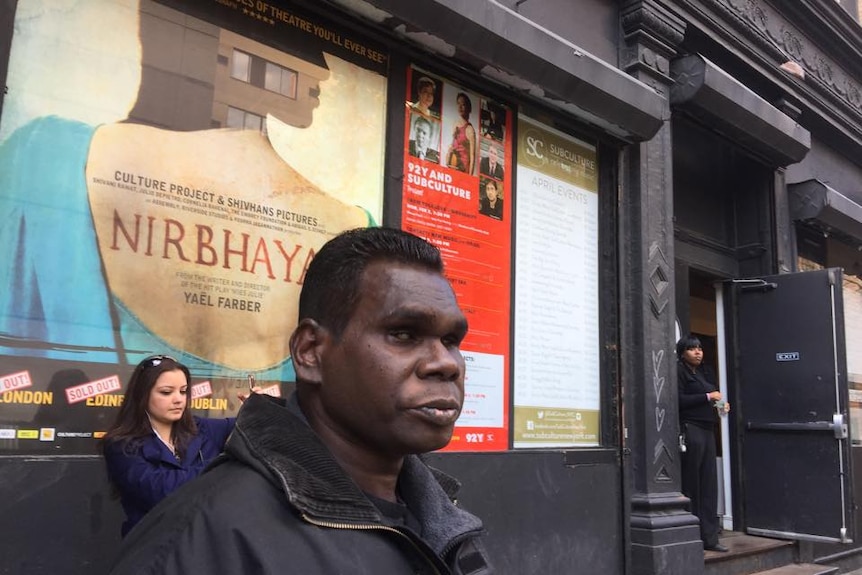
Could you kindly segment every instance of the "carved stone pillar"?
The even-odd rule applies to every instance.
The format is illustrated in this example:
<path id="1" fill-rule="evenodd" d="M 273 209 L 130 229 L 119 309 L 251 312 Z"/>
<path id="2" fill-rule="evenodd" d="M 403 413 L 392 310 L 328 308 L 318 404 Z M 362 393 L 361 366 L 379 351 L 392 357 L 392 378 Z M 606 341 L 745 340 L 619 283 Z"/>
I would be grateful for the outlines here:
<path id="1" fill-rule="evenodd" d="M 694 575 L 704 572 L 703 551 L 697 519 L 686 510 L 688 501 L 680 492 L 680 457 L 678 443 L 678 413 L 676 383 L 675 338 L 673 203 L 670 109 L 668 103 L 666 123 L 651 141 L 630 146 L 624 153 L 621 168 L 620 228 L 621 280 L 621 373 L 625 410 L 628 485 L 631 497 L 630 520 L 630 572 L 634 575 Z M 621 18 L 625 44 L 622 48 L 622 69 L 667 97 L 671 83 L 669 62 L 683 38 L 685 22 L 656 0 L 626 0 L 622 3 Z"/>

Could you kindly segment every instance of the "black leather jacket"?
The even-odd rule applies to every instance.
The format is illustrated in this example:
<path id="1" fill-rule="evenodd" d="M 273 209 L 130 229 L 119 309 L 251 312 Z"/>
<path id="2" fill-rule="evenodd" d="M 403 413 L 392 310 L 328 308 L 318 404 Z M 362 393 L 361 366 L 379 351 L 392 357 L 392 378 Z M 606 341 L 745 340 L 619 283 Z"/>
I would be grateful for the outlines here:
<path id="1" fill-rule="evenodd" d="M 405 527 L 390 527 L 376 508 L 337 463 L 304 420 L 294 397 L 288 402 L 263 395 L 251 395 L 242 408 L 223 455 L 207 472 L 163 501 L 127 536 L 112 574 L 280 574 L 323 575 L 341 574 L 396 574 L 485 575 L 493 573 L 478 537 L 483 533 L 482 521 L 452 503 L 458 483 L 452 478 L 427 466 L 418 456 L 407 457 L 399 481 L 399 493 L 422 527 L 421 536 Z"/>

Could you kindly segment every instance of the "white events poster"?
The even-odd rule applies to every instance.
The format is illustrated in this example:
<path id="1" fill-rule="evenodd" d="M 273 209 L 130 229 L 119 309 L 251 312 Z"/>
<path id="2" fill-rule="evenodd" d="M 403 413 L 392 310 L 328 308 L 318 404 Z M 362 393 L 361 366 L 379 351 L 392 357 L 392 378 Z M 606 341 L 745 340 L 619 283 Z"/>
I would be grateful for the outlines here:
<path id="1" fill-rule="evenodd" d="M 514 448 L 584 446 L 599 445 L 600 397 L 598 283 L 598 197 L 596 147 L 523 116 L 519 118 L 516 206 L 516 221 L 514 387 Z"/>

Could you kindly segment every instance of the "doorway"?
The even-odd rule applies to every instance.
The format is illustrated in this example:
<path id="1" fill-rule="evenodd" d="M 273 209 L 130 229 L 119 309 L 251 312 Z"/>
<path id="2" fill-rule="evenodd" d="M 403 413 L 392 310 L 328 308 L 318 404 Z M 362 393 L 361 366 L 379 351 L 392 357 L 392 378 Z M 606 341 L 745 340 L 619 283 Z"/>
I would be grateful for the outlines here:
<path id="1" fill-rule="evenodd" d="M 677 316 L 682 333 L 694 333 L 702 340 L 705 361 L 714 368 L 722 394 L 732 404 L 731 414 L 721 418 L 717 436 L 720 523 L 727 531 L 734 527 L 734 503 L 732 486 L 740 472 L 732 462 L 737 454 L 732 451 L 732 423 L 739 418 L 733 409 L 734 399 L 728 393 L 729 386 L 722 282 L 734 278 L 754 277 L 775 272 L 775 254 L 773 188 L 775 184 L 775 170 L 718 133 L 714 129 L 682 111 L 675 111 L 672 120 L 673 160 L 673 196 L 675 251 L 675 293 Z M 744 527 L 742 510 L 737 508 L 737 529 Z"/>
<path id="2" fill-rule="evenodd" d="M 688 323 L 688 332 L 700 339 L 704 354 L 704 363 L 711 367 L 716 375 L 722 395 L 727 398 L 726 365 L 724 358 L 724 343 L 721 282 L 724 278 L 711 273 L 693 268 L 688 268 L 687 277 L 688 281 L 687 312 L 687 322 L 683 323 L 683 329 Z M 716 469 L 719 489 L 718 498 L 718 511 L 720 524 L 724 530 L 732 530 L 733 524 L 730 462 L 729 417 L 721 417 L 715 429 L 717 458 Z"/>

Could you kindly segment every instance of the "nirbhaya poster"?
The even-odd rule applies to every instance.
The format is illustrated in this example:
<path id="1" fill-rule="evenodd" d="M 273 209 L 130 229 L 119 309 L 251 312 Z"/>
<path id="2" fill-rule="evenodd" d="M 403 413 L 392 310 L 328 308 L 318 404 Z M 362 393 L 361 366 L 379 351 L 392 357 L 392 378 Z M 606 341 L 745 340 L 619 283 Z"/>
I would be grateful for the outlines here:
<path id="1" fill-rule="evenodd" d="M 428 240 L 440 249 L 445 262 L 446 272 L 469 323 L 469 332 L 461 347 L 466 365 L 465 402 L 452 439 L 445 451 L 487 451 L 508 449 L 508 406 L 510 295 L 512 143 L 511 131 L 513 116 L 511 109 L 488 97 L 411 65 L 407 70 L 408 98 L 405 107 L 404 183 L 402 193 L 402 228 Z"/>
<path id="2" fill-rule="evenodd" d="M 165 353 L 188 365 L 192 373 L 192 406 L 199 415 L 230 416 L 240 407 L 236 395 L 249 374 L 274 393 L 293 378 L 288 346 L 305 271 L 319 246 L 344 229 L 379 224 L 382 213 L 387 54 L 379 45 L 285 3 L 202 0 L 21 0 L 17 8 L 0 133 L 0 337 L 0 450 L 93 453 L 92 442 L 114 417 L 130 369 L 147 355 Z"/>

